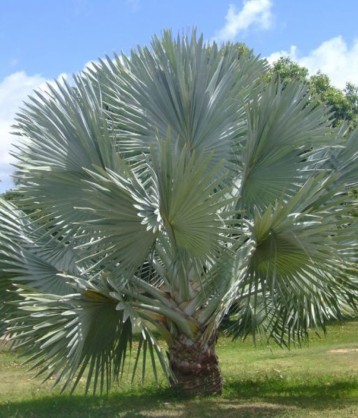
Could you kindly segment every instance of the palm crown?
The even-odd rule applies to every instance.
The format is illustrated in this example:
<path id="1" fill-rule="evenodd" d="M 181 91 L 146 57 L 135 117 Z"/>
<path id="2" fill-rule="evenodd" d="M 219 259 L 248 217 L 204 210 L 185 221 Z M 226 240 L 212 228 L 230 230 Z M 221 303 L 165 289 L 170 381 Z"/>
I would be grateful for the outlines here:
<path id="1" fill-rule="evenodd" d="M 20 137 L 17 154 L 17 183 L 22 196 L 16 205 L 1 200 L 0 213 L 1 294 L 11 301 L 3 307 L 7 319 L 6 326 L 38 370 L 48 377 L 56 376 L 56 382 L 75 387 L 83 373 L 88 369 L 87 388 L 105 390 L 121 373 L 134 338 L 139 338 L 138 354 L 156 370 L 159 364 L 175 383 L 193 393 L 220 393 L 222 383 L 214 348 L 218 329 L 225 315 L 233 308 L 237 313 L 228 330 L 235 338 L 262 329 L 282 344 L 304 336 L 309 326 L 324 326 L 326 320 L 347 315 L 356 308 L 357 286 L 354 271 L 357 224 L 351 213 L 357 178 L 358 133 L 332 128 L 323 108 L 310 105 L 305 87 L 299 84 L 280 85 L 279 79 L 266 85 L 261 81 L 267 64 L 251 54 L 238 56 L 237 45 L 207 45 L 194 34 L 173 39 L 168 31 L 161 38 L 154 38 L 150 48 L 137 49 L 128 57 L 107 58 L 74 78 L 70 85 L 63 81 L 35 93 L 17 116 L 16 132 Z M 167 342 L 168 358 L 164 355 L 157 338 Z"/>

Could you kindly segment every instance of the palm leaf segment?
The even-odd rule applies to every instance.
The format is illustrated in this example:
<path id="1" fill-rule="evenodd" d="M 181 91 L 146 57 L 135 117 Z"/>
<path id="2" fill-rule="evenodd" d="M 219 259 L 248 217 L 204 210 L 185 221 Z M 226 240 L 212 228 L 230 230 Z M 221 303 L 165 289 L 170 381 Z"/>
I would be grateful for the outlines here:
<path id="1" fill-rule="evenodd" d="M 308 328 L 314 326 L 324 327 L 325 322 L 332 318 L 340 318 L 357 309 L 357 283 L 355 270 L 356 256 L 356 221 L 352 214 L 354 202 L 349 199 L 344 203 L 345 198 L 357 184 L 356 169 L 356 132 L 347 135 L 343 128 L 336 131 L 326 127 L 326 120 L 320 108 L 312 109 L 308 104 L 304 87 L 292 84 L 283 89 L 279 85 L 276 93 L 271 90 L 277 88 L 272 83 L 249 111 L 249 141 L 243 154 L 245 169 L 239 183 L 241 195 L 238 205 L 248 217 L 250 231 L 255 243 L 246 277 L 243 281 L 236 309 L 239 313 L 238 320 L 229 331 L 236 337 L 260 330 L 267 332 L 280 343 L 288 344 L 307 335 Z"/>
<path id="2" fill-rule="evenodd" d="M 71 87 L 64 82 L 48 87 L 49 93 L 37 92 L 18 116 L 17 133 L 23 138 L 19 144 L 17 178 L 25 197 L 21 203 L 25 213 L 1 200 L 1 266 L 4 271 L 3 288 L 14 282 L 18 289 L 9 295 L 15 302 L 6 306 L 9 332 L 13 333 L 42 373 L 65 386 L 76 383 L 88 369 L 87 389 L 106 389 L 121 373 L 131 347 L 143 355 L 143 375 L 148 358 L 155 371 L 158 363 L 169 373 L 165 358 L 151 330 L 155 327 L 168 344 L 180 334 L 195 340 L 209 340 L 216 331 L 223 316 L 233 303 L 238 303 L 240 316 L 232 331 L 236 337 L 255 327 L 253 319 L 280 341 L 286 335 L 295 336 L 312 323 L 322 325 L 325 319 L 339 315 L 347 306 L 354 307 L 357 283 L 349 276 L 355 256 L 354 232 L 356 224 L 350 218 L 347 206 L 339 206 L 341 194 L 357 185 L 354 174 L 357 152 L 351 152 L 357 141 L 344 142 L 344 133 L 331 131 L 321 109 L 309 107 L 304 87 L 292 85 L 285 88 L 273 83 L 265 90 L 259 80 L 265 69 L 264 62 L 254 58 L 237 59 L 236 45 L 208 46 L 195 36 L 174 40 L 168 32 L 160 39 L 155 38 L 150 49 L 140 49 L 128 58 L 124 56 L 103 60 L 92 69 L 75 77 Z M 336 166 L 345 166 L 342 173 L 336 174 Z"/>

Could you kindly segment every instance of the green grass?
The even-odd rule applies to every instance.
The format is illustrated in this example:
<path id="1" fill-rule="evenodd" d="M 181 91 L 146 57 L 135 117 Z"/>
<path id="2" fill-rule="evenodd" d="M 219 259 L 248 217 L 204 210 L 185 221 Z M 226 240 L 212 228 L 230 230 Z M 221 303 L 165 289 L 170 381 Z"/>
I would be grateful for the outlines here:
<path id="1" fill-rule="evenodd" d="M 114 388 L 108 396 L 85 396 L 78 392 L 74 395 L 60 394 L 58 389 L 51 389 L 51 383 L 41 384 L 39 379 L 33 379 L 13 353 L 0 353 L 0 417 L 32 418 L 93 417 L 154 417 L 158 418 L 175 417 L 221 417 L 229 418 L 244 417 L 354 417 L 358 417 L 358 321 L 329 326 L 327 338 L 322 338 L 312 335 L 309 345 L 287 350 L 259 341 L 255 348 L 251 341 L 236 342 L 223 338 L 218 340 L 218 352 L 225 381 L 225 389 L 222 396 L 190 399 L 184 398 L 163 384 L 158 387 L 149 382 L 144 386 L 136 385 L 131 387 L 126 379 L 122 388 Z"/>

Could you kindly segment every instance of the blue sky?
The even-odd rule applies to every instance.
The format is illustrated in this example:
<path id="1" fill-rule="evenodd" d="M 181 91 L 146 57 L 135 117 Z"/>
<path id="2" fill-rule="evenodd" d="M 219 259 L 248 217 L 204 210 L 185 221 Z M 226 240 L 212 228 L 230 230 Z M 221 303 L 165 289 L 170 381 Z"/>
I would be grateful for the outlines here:
<path id="1" fill-rule="evenodd" d="M 92 60 L 117 52 L 127 53 L 138 45 L 148 44 L 153 34 L 160 34 L 163 29 L 170 28 L 175 32 L 189 31 L 194 25 L 203 34 L 206 40 L 219 42 L 232 41 L 244 42 L 258 54 L 273 61 L 283 55 L 289 56 L 309 69 L 312 74 L 320 70 L 329 76 L 333 84 L 342 89 L 348 81 L 358 84 L 358 0 L 352 0 L 190 0 L 0 0 L 0 181 L 0 193 L 11 187 L 12 160 L 9 155 L 10 143 L 16 141 L 9 133 L 14 116 L 21 103 L 34 88 L 44 88 L 45 82 L 61 76 L 65 77 L 81 70 Z"/>

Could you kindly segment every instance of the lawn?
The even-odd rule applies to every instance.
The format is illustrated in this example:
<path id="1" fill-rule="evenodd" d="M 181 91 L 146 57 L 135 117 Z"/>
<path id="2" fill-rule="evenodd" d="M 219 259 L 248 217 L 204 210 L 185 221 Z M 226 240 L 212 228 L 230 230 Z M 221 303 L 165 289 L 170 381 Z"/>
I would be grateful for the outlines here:
<path id="1" fill-rule="evenodd" d="M 175 417 L 179 418 L 212 417 L 297 417 L 358 417 L 358 321 L 332 325 L 328 328 L 328 337 L 319 337 L 312 333 L 310 343 L 298 348 L 287 350 L 259 341 L 255 348 L 250 340 L 243 342 L 235 342 L 221 337 L 218 342 L 218 351 L 225 380 L 225 389 L 223 395 L 218 397 L 187 399 L 174 392 L 163 383 L 159 387 L 150 382 L 143 386 L 135 384 L 132 388 L 125 377 L 122 387 L 113 389 L 109 396 L 84 396 L 79 390 L 74 395 L 60 394 L 58 389 L 51 389 L 51 381 L 41 385 L 40 379 L 34 379 L 13 353 L 0 352 L 0 417 L 33 418 L 94 417 L 154 417 L 158 418 Z"/>

